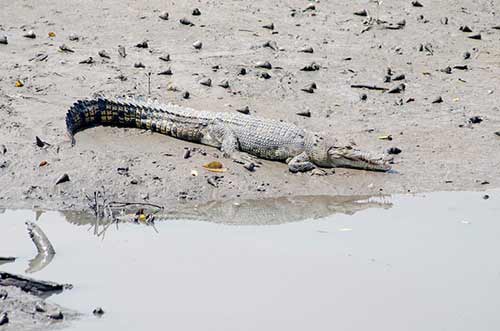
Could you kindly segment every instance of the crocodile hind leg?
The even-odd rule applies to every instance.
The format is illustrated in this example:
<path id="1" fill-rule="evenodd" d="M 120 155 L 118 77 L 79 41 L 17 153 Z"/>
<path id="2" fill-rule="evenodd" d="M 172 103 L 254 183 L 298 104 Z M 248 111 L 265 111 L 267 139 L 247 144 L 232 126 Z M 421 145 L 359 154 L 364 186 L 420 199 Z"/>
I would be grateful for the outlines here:
<path id="1" fill-rule="evenodd" d="M 311 162 L 310 161 L 308 156 L 306 152 L 304 152 L 294 157 L 289 161 L 287 162 L 288 164 L 289 171 L 293 173 L 302 172 L 307 172 L 317 167 Z"/>

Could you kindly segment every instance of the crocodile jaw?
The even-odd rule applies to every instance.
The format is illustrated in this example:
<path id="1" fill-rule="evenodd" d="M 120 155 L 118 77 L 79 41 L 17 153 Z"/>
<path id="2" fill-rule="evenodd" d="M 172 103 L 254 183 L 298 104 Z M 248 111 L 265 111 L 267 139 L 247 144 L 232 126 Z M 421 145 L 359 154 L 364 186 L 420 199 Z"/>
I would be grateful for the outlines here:
<path id="1" fill-rule="evenodd" d="M 388 171 L 392 168 L 389 162 L 392 160 L 383 155 L 375 155 L 367 152 L 363 152 L 349 147 L 337 147 L 333 146 L 328 151 L 328 162 L 331 167 L 341 167 L 377 171 Z"/>

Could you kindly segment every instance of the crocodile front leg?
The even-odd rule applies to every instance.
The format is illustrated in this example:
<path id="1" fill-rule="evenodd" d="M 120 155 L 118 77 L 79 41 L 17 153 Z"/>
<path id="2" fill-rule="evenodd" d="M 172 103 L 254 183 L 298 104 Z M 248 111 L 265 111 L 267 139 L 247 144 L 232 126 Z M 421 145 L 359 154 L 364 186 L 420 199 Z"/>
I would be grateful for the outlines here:
<path id="1" fill-rule="evenodd" d="M 292 158 L 288 163 L 288 167 L 290 172 L 294 173 L 301 172 L 307 172 L 317 167 L 310 161 L 310 160 L 306 152 L 302 152 L 302 153 Z"/>

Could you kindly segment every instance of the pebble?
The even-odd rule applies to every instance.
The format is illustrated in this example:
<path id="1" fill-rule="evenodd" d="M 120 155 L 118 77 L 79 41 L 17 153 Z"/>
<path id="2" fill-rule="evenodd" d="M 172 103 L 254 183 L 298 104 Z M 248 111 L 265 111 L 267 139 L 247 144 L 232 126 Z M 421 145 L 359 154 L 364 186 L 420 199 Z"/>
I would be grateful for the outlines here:
<path id="1" fill-rule="evenodd" d="M 90 57 L 86 59 L 79 62 L 79 64 L 90 64 L 94 63 L 94 61 L 92 57 Z"/>
<path id="2" fill-rule="evenodd" d="M 163 61 L 168 62 L 171 60 L 170 55 L 171 54 L 165 54 L 159 57 L 159 59 Z"/>
<path id="3" fill-rule="evenodd" d="M 137 68 L 145 68 L 145 65 L 141 62 L 136 62 L 138 63 L 134 63 L 134 67 Z"/>
<path id="4" fill-rule="evenodd" d="M 267 29 L 274 30 L 274 23 L 271 22 L 271 23 L 263 25 L 262 27 Z"/>
<path id="5" fill-rule="evenodd" d="M 470 118 L 469 117 L 469 122 L 472 124 L 478 124 L 482 122 L 484 120 L 480 117 L 478 116 L 474 116 Z"/>
<path id="6" fill-rule="evenodd" d="M 159 16 L 160 19 L 164 20 L 168 20 L 169 18 L 169 13 L 167 11 L 163 11 Z"/>
<path id="7" fill-rule="evenodd" d="M 367 13 L 366 9 L 362 9 L 364 10 L 357 11 L 353 13 L 354 15 L 359 16 L 365 17 L 368 16 L 368 11 Z"/>
<path id="8" fill-rule="evenodd" d="M 405 75 L 403 74 L 399 74 L 401 75 L 398 75 L 391 79 L 394 81 L 406 80 L 405 79 Z"/>
<path id="9" fill-rule="evenodd" d="M 194 26 L 194 22 L 193 24 L 189 19 L 185 18 L 181 18 L 179 21 L 181 24 L 190 26 Z"/>
<path id="10" fill-rule="evenodd" d="M 158 75 L 172 75 L 173 73 L 171 69 L 172 68 L 169 68 L 165 70 L 158 73 Z"/>
<path id="11" fill-rule="evenodd" d="M 470 35 L 469 34 L 468 38 L 477 40 L 481 40 L 482 38 L 481 34 L 479 32 L 478 34 Z"/>
<path id="12" fill-rule="evenodd" d="M 238 111 L 240 113 L 245 114 L 249 114 L 250 112 L 249 106 L 245 106 L 242 108 L 237 108 L 236 111 Z"/>
<path id="13" fill-rule="evenodd" d="M 45 302 L 41 301 L 42 302 L 37 302 L 35 305 L 35 311 L 38 312 L 46 312 L 46 306 Z"/>
<path id="14" fill-rule="evenodd" d="M 80 36 L 74 33 L 71 33 L 68 37 L 69 40 L 72 41 L 78 41 L 80 40 Z"/>
<path id="15" fill-rule="evenodd" d="M 274 41 L 265 41 L 267 42 L 263 43 L 262 47 L 268 47 L 275 51 L 279 50 L 278 49 L 278 46 L 276 42 Z"/>
<path id="16" fill-rule="evenodd" d="M 261 74 L 260 72 L 260 77 L 264 79 L 270 79 L 271 77 L 271 75 L 267 72 L 262 72 Z"/>
<path id="17" fill-rule="evenodd" d="M 401 153 L 403 151 L 397 147 L 392 147 L 387 150 L 388 155 L 389 154 L 391 154 L 396 155 Z"/>
<path id="18" fill-rule="evenodd" d="M 465 60 L 470 59 L 471 55 L 471 53 L 467 51 L 465 53 L 464 51 L 463 58 Z"/>
<path id="19" fill-rule="evenodd" d="M 466 25 L 462 26 L 460 26 L 459 30 L 463 32 L 470 33 L 468 32 L 472 32 L 472 30 Z"/>
<path id="20" fill-rule="evenodd" d="M 440 70 L 442 72 L 447 74 L 451 74 L 452 72 L 452 68 L 449 66 L 447 66 L 447 67 Z"/>
<path id="21" fill-rule="evenodd" d="M 46 316 L 49 317 L 50 319 L 57 320 L 62 320 L 64 317 L 63 313 L 59 310 L 56 310 L 56 311 L 49 314 Z"/>
<path id="22" fill-rule="evenodd" d="M 191 150 L 188 148 L 186 148 L 183 154 L 183 158 L 186 159 L 190 158 L 191 154 Z"/>
<path id="23" fill-rule="evenodd" d="M 208 185 L 209 184 L 217 188 L 218 186 L 217 181 L 218 177 L 217 176 L 214 176 L 207 178 Z"/>
<path id="24" fill-rule="evenodd" d="M 229 84 L 228 80 L 223 80 L 217 85 L 223 88 L 229 88 Z"/>
<path id="25" fill-rule="evenodd" d="M 148 42 L 145 40 L 135 45 L 135 47 L 140 48 L 148 48 Z"/>
<path id="26" fill-rule="evenodd" d="M 495 135 L 500 137 L 500 131 L 497 131 L 493 133 L 495 134 Z"/>
<path id="27" fill-rule="evenodd" d="M 93 310 L 93 314 L 97 316 L 101 316 L 105 313 L 103 309 L 100 307 L 98 307 Z"/>
<path id="28" fill-rule="evenodd" d="M 367 95 L 368 94 L 364 93 L 360 95 L 360 100 L 362 101 L 366 101 L 367 99 Z"/>
<path id="29" fill-rule="evenodd" d="M 208 78 L 204 78 L 198 82 L 201 83 L 199 84 L 209 87 L 211 87 L 212 83 L 211 79 L 207 77 Z"/>
<path id="30" fill-rule="evenodd" d="M 304 110 L 306 111 L 301 111 L 296 113 L 297 115 L 305 117 L 311 117 L 311 112 L 308 110 Z"/>
<path id="31" fill-rule="evenodd" d="M 0 44 L 2 44 L 7 45 L 8 43 L 8 41 L 7 36 L 3 35 L 4 36 L 0 36 Z"/>
<path id="32" fill-rule="evenodd" d="M 110 55 L 104 50 L 102 50 L 98 52 L 98 55 L 101 57 L 105 58 L 110 59 Z"/>
<path id="33" fill-rule="evenodd" d="M 405 84 L 400 84 L 395 87 L 394 87 L 387 92 L 388 93 L 394 94 L 396 93 L 400 93 L 405 90 L 406 87 Z"/>
<path id="34" fill-rule="evenodd" d="M 315 83 L 312 83 L 300 89 L 303 91 L 309 93 L 314 93 L 314 91 L 317 87 Z"/>
<path id="35" fill-rule="evenodd" d="M 414 7 L 423 7 L 423 6 L 420 2 L 415 0 L 416 1 L 412 1 L 413 8 Z"/>
<path id="36" fill-rule="evenodd" d="M 0 300 L 5 300 L 8 296 L 8 292 L 4 289 L 0 289 Z"/>
<path id="37" fill-rule="evenodd" d="M 3 312 L 0 316 L 0 326 L 4 325 L 9 323 L 8 313 L 7 312 Z"/>
<path id="38" fill-rule="evenodd" d="M 58 48 L 62 51 L 65 52 L 69 52 L 73 53 L 75 51 L 73 50 L 66 45 L 64 44 L 63 44 Z"/>
<path id="39" fill-rule="evenodd" d="M 306 8 L 305 7 L 303 11 L 305 12 L 306 11 L 311 11 L 316 10 L 316 8 L 315 4 L 311 3 L 309 4 L 308 5 Z"/>
<path id="40" fill-rule="evenodd" d="M 193 9 L 192 14 L 194 16 L 200 16 L 201 14 L 200 10 L 198 8 L 194 8 L 196 9 Z"/>
<path id="41" fill-rule="evenodd" d="M 0 147 L 0 152 L 3 156 L 4 155 L 7 153 L 7 149 L 5 145 L 3 144 L 1 144 Z"/>
<path id="42" fill-rule="evenodd" d="M 64 173 L 66 174 L 64 174 L 56 181 L 55 185 L 56 185 L 66 182 L 70 181 L 70 179 L 68 175 L 68 174 Z"/>
<path id="43" fill-rule="evenodd" d="M 137 185 L 139 181 L 138 180 L 134 178 L 134 180 L 133 178 L 130 182 L 130 184 L 135 185 Z"/>
<path id="44" fill-rule="evenodd" d="M 307 65 L 300 69 L 302 71 L 316 71 L 320 69 L 320 66 L 314 62 L 310 63 L 312 64 Z"/>
<path id="45" fill-rule="evenodd" d="M 201 41 L 197 40 L 199 41 L 195 41 L 192 45 L 195 49 L 199 49 L 198 50 L 202 48 L 202 44 L 203 45 Z"/>
<path id="46" fill-rule="evenodd" d="M 442 97 L 440 96 L 436 98 L 432 101 L 433 104 L 442 103 L 443 101 Z"/>
<path id="47" fill-rule="evenodd" d="M 36 35 L 33 30 L 28 31 L 25 35 L 24 33 L 23 37 L 24 37 L 32 39 L 35 39 L 36 37 Z"/>
<path id="48" fill-rule="evenodd" d="M 37 136 L 35 138 L 35 142 L 38 147 L 42 148 L 46 146 L 47 145 L 48 145 L 47 143 L 42 140 Z"/>
<path id="49" fill-rule="evenodd" d="M 257 68 L 272 69 L 272 66 L 270 62 L 268 61 L 259 61 L 255 63 L 255 67 Z"/>
<path id="50" fill-rule="evenodd" d="M 487 194 L 485 194 L 485 196 L 484 194 L 482 198 L 485 200 L 487 200 L 491 197 Z"/>
<path id="51" fill-rule="evenodd" d="M 184 91 L 182 94 L 182 98 L 187 99 L 191 98 L 190 97 L 190 93 L 188 91 Z"/>
<path id="52" fill-rule="evenodd" d="M 391 82 L 392 79 L 391 76 L 387 75 L 385 76 L 384 77 L 383 83 L 384 81 L 384 83 L 388 83 Z"/>
<path id="53" fill-rule="evenodd" d="M 446 25 L 447 25 L 449 20 L 448 21 L 448 17 L 444 17 L 440 19 L 441 24 Z"/>
<path id="54" fill-rule="evenodd" d="M 299 50 L 299 52 L 308 53 L 312 53 L 314 52 L 313 48 L 309 46 L 310 47 L 304 47 Z"/>
<path id="55" fill-rule="evenodd" d="M 244 162 L 246 163 L 242 166 L 249 171 L 253 172 L 254 170 L 255 172 L 255 164 L 252 162 Z"/>
<path id="56" fill-rule="evenodd" d="M 246 75 L 247 74 L 247 70 L 244 68 L 242 68 L 240 69 L 238 74 L 241 75 Z"/>
<path id="57" fill-rule="evenodd" d="M 118 52 L 121 57 L 124 58 L 127 56 L 125 47 L 121 45 L 119 45 L 118 48 Z"/>

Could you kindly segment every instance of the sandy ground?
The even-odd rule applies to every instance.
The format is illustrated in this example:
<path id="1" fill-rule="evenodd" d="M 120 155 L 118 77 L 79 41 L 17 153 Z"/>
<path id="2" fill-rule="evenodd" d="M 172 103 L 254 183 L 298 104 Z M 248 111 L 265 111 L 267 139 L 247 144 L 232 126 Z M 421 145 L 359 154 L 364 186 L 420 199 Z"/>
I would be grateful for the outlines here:
<path id="1" fill-rule="evenodd" d="M 0 205 L 11 207 L 33 207 L 57 209 L 79 209 L 86 205 L 83 194 L 104 186 L 115 200 L 144 201 L 166 205 L 185 200 L 203 201 L 238 197 L 247 198 L 316 194 L 365 194 L 490 188 L 500 186 L 500 138 L 493 133 L 500 131 L 500 111 L 497 103 L 500 83 L 499 57 L 500 53 L 499 7 L 494 1 L 421 1 L 423 7 L 413 7 L 410 1 L 385 1 L 380 5 L 366 1 L 324 1 L 315 3 L 316 9 L 304 11 L 308 1 L 119 1 L 91 2 L 51 0 L 38 2 L 12 1 L 3 5 L 0 14 L 0 36 L 7 35 L 8 45 L 0 44 L 0 144 L 5 146 L 7 152 L 0 151 Z M 289 173 L 285 164 L 266 161 L 253 173 L 230 161 L 222 160 L 228 169 L 215 188 L 206 181 L 215 175 L 202 169 L 202 165 L 221 156 L 219 151 L 136 129 L 96 128 L 77 134 L 77 145 L 72 148 L 65 133 L 64 113 L 75 100 L 96 94 L 144 96 L 148 94 L 147 72 L 151 72 L 151 97 L 209 111 L 233 111 L 249 106 L 250 115 L 285 120 L 311 130 L 325 132 L 343 140 L 354 139 L 360 148 L 375 152 L 398 146 L 403 152 L 395 157 L 394 173 L 379 173 L 350 170 L 328 171 L 326 176 Z M 391 88 L 405 83 L 405 91 L 395 94 L 351 88 L 351 84 L 367 84 Z M 405 80 L 383 83 L 389 67 L 393 77 L 404 74 Z M 255 61 L 270 61 L 274 68 L 270 70 L 254 68 Z M 306 73 L 300 69 L 314 61 L 321 66 L 320 70 Z M 47 149 L 35 146 L 35 135 L 52 144 Z M 314 81 L 318 87 L 314 94 L 306 93 L 300 89 Z M 204 76 L 213 79 L 212 88 L 198 84 Z M 56 186 L 55 182 L 65 172 L 71 181 Z M 118 57 L 118 45 L 126 46 L 127 58 Z M 223 78 L 229 80 L 230 90 L 216 86 Z M 183 158 L 185 148 L 197 148 L 187 160 Z M 352 14 L 365 8 L 372 19 Z M 197 40 L 204 42 L 202 50 L 195 50 L 191 45 Z M 181 25 L 178 21 L 184 17 L 192 21 L 194 26 Z M 156 75 L 169 67 L 174 71 L 172 76 Z M 277 50 L 262 46 L 267 40 L 277 44 Z M 160 61 L 159 55 L 170 53 L 171 62 Z M 295 114 L 305 110 L 312 112 L 310 119 Z M 112 57 L 106 60 L 97 54 L 105 49 Z M 470 125 L 469 118 L 479 116 L 483 122 Z M 71 53 L 59 51 L 63 43 L 75 51 Z M 297 52 L 305 46 L 312 46 L 314 53 Z M 404 19 L 406 24 L 400 29 L 386 29 L 394 26 Z M 148 49 L 134 47 L 145 39 L 148 43 Z M 23 37 L 30 29 L 37 35 L 35 39 Z M 169 12 L 169 20 L 159 19 L 161 11 Z M 89 57 L 94 59 L 94 64 L 78 64 Z M 186 89 L 192 97 L 186 100 L 180 96 Z M 77 42 L 68 39 L 72 33 L 81 37 Z M 264 70 L 270 74 L 270 80 L 259 76 Z M 458 28 L 467 25 L 473 32 L 463 32 Z M 199 8 L 201 16 L 192 16 L 193 8 Z M 275 30 L 261 27 L 272 22 Z M 467 38 L 481 33 L 481 40 Z M 180 91 L 169 91 L 169 85 L 178 87 Z M 247 75 L 238 75 L 242 67 L 247 70 Z M 16 80 L 23 81 L 24 87 L 16 87 Z M 431 103 L 441 95 L 443 103 Z M 378 138 L 390 134 L 392 141 Z M 464 52 L 470 52 L 470 59 L 463 59 Z M 452 68 L 450 73 L 440 71 L 448 66 Z M 146 68 L 134 68 L 141 61 Z M 467 64 L 467 70 L 453 68 Z M 191 176 L 192 170 L 198 170 L 199 176 Z"/>

